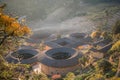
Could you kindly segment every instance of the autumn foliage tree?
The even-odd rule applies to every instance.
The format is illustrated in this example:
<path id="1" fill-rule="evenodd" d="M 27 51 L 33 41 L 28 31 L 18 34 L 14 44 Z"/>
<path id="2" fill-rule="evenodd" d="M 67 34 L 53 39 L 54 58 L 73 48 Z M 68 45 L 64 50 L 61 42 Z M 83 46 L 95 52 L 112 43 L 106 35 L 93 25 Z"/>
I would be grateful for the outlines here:
<path id="1" fill-rule="evenodd" d="M 1 26 L 0 30 L 1 36 L 1 40 L 0 44 L 1 46 L 3 42 L 4 43 L 5 40 L 9 37 L 16 37 L 20 38 L 21 37 L 26 36 L 31 33 L 30 29 L 26 26 L 22 25 L 19 24 L 16 19 L 4 14 L 0 13 L 0 28 Z"/>
<path id="2" fill-rule="evenodd" d="M 101 34 L 102 33 L 98 30 L 94 31 L 93 31 L 90 36 L 91 36 L 92 39 L 99 38 Z"/>
<path id="3" fill-rule="evenodd" d="M 29 28 L 25 25 L 23 25 L 19 24 L 19 23 L 16 19 L 4 14 L 4 13 L 1 12 L 0 15 L 0 50 L 3 54 L 4 53 L 3 50 L 6 51 L 8 49 L 12 48 L 13 46 L 13 48 L 17 46 L 18 45 L 20 44 L 17 44 L 21 42 L 20 41 L 27 37 L 31 34 L 31 32 L 30 28 Z"/>
<path id="4" fill-rule="evenodd" d="M 120 40 L 117 41 L 117 42 L 113 44 L 112 48 L 110 50 L 114 52 L 114 51 L 118 52 L 116 51 L 120 52 Z"/>

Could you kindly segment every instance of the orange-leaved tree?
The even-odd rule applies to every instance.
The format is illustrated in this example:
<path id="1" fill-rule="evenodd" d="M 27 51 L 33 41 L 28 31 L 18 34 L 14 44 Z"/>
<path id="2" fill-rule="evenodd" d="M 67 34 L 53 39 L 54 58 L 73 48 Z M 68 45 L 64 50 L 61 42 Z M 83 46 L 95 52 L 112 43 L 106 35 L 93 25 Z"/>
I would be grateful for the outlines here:
<path id="1" fill-rule="evenodd" d="M 17 44 L 21 42 L 20 41 L 28 37 L 31 33 L 31 29 L 25 25 L 20 24 L 17 20 L 17 19 L 11 17 L 1 12 L 0 13 L 0 49 L 1 47 L 0 52 L 1 50 L 1 49 L 5 51 L 7 51 L 3 49 L 13 48 L 12 47 L 12 46 Z M 14 47 L 16 47 L 15 45 Z"/>
<path id="2" fill-rule="evenodd" d="M 28 28 L 28 27 L 24 25 L 20 25 L 16 19 L 4 14 L 0 13 L 0 30 L 1 36 L 0 34 L 1 39 L 0 44 L 1 46 L 7 38 L 10 37 L 15 37 L 18 38 L 16 37 L 21 38 L 30 34 L 31 32 L 30 28 Z"/>

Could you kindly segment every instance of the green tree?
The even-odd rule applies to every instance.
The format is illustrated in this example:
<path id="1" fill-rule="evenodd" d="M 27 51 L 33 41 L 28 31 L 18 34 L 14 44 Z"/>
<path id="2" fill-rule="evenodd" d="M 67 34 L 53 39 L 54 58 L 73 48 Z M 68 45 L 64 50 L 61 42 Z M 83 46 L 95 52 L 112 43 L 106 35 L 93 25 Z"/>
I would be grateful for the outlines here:
<path id="1" fill-rule="evenodd" d="M 116 21 L 116 22 L 112 28 L 114 28 L 112 30 L 113 36 L 113 40 L 116 41 L 120 39 L 120 20 Z"/>
<path id="2" fill-rule="evenodd" d="M 74 73 L 70 72 L 69 72 L 64 79 L 65 80 L 74 80 L 75 78 L 75 77 Z"/>
<path id="3" fill-rule="evenodd" d="M 110 64 L 107 60 L 103 59 L 100 59 L 102 60 L 98 61 L 96 66 L 95 67 L 97 72 L 101 73 L 99 74 L 104 74 L 108 72 L 112 69 L 112 67 L 111 62 Z"/>
<path id="4" fill-rule="evenodd" d="M 41 73 L 42 74 L 34 74 L 34 73 L 30 75 L 29 76 L 28 80 L 49 80 L 47 76 L 46 75 Z M 32 76 L 31 77 L 31 75 L 32 75 Z"/>
<path id="5" fill-rule="evenodd" d="M 120 34 L 120 20 L 116 21 L 116 22 L 113 26 L 113 27 L 112 31 L 113 35 Z"/>
<path id="6" fill-rule="evenodd" d="M 116 51 L 120 52 L 120 40 L 117 41 L 117 42 L 113 44 L 112 48 L 109 50 L 113 52 L 118 52 Z"/>
<path id="7" fill-rule="evenodd" d="M 22 76 L 21 73 L 24 73 L 28 71 L 27 67 L 28 69 L 29 66 L 28 65 L 18 64 L 9 63 L 4 60 L 3 56 L 0 55 L 0 79 L 3 80 L 9 80 L 7 79 L 12 80 L 17 79 L 21 77 Z M 19 72 L 20 71 L 22 72 Z"/>

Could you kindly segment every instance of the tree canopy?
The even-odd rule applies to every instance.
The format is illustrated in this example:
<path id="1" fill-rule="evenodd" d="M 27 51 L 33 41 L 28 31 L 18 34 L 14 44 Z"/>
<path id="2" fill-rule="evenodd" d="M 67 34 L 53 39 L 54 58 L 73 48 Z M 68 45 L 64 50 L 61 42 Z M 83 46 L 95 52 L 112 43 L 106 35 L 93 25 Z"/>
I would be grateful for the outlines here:
<path id="1" fill-rule="evenodd" d="M 4 80 L 8 80 L 9 78 L 9 80 L 18 79 L 21 74 L 22 73 L 26 71 L 27 67 L 26 65 L 19 64 L 15 64 L 6 62 L 5 58 L 4 60 L 5 56 L 4 55 L 8 53 L 10 52 L 8 51 L 10 51 L 12 50 L 10 49 L 15 50 L 17 46 L 18 46 L 20 41 L 23 40 L 23 39 L 31 34 L 31 29 L 25 25 L 20 24 L 17 20 L 17 19 L 14 18 L 9 16 L 2 12 L 4 7 L 4 6 L 2 7 L 1 5 L 0 10 L 0 79 Z M 20 71 L 22 72 L 19 72 Z"/>
<path id="2" fill-rule="evenodd" d="M 113 28 L 112 32 L 113 30 L 113 34 L 119 34 L 120 32 L 120 20 L 119 20 L 114 24 Z"/>
<path id="3" fill-rule="evenodd" d="M 120 52 L 120 40 L 115 43 L 114 44 L 110 50 L 112 51 L 116 51 Z"/>
<path id="4" fill-rule="evenodd" d="M 27 37 L 31 34 L 31 29 L 25 25 L 20 24 L 17 20 L 17 19 L 11 17 L 1 12 L 0 13 L 0 48 L 1 54 L 5 52 L 2 51 L 10 50 L 10 48 L 14 48 L 13 49 L 18 46 L 18 43 L 22 40 Z"/>

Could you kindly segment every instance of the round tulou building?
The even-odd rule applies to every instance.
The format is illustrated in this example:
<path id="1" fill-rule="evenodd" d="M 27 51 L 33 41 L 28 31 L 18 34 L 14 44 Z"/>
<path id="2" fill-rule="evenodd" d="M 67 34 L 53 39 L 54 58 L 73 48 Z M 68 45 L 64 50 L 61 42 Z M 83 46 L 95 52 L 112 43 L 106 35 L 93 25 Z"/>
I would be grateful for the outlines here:
<path id="1" fill-rule="evenodd" d="M 39 56 L 39 59 L 38 57 L 41 67 L 41 71 L 46 74 L 48 75 L 57 74 L 61 74 L 63 75 L 69 72 L 71 72 L 77 70 L 79 68 L 79 64 L 78 59 L 82 56 L 79 54 L 78 53 L 75 49 L 64 47 L 59 47 L 61 48 L 57 48 L 51 49 L 47 51 L 41 56 Z"/>
<path id="2" fill-rule="evenodd" d="M 20 49 L 14 52 L 11 52 L 10 54 L 6 56 L 6 60 L 11 63 L 18 63 L 19 62 L 23 64 L 29 64 L 33 63 L 37 61 L 36 56 L 36 54 L 37 56 L 39 52 L 37 50 L 33 49 Z"/>

